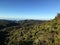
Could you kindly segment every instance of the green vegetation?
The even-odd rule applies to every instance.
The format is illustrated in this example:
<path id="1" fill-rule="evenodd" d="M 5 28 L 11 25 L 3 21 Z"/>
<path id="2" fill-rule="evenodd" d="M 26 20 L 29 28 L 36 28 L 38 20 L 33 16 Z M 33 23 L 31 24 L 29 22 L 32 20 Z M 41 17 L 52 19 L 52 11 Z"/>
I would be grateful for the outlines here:
<path id="1" fill-rule="evenodd" d="M 0 29 L 0 45 L 60 45 L 60 14 L 58 14 L 55 18 L 55 19 L 48 21 L 43 20 L 45 21 L 43 21 L 39 20 L 41 21 L 37 20 L 24 20 L 16 22 L 12 22 L 12 23 L 8 22 L 8 24 L 11 26 L 7 26 L 5 27 Z M 5 22 L 3 25 L 7 25 Z M 14 25 L 10 25 L 13 23 Z M 0 22 L 0 24 L 1 24 L 1 23 Z"/>

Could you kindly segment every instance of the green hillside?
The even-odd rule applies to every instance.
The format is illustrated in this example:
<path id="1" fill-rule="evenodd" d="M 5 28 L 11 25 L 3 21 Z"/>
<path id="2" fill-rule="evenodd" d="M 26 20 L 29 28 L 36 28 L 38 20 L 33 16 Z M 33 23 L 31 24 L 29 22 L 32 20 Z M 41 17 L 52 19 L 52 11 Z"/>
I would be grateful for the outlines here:
<path id="1" fill-rule="evenodd" d="M 18 24 L 17 22 L 18 25 L 16 25 L 4 28 L 0 30 L 0 45 L 60 45 L 60 14 L 58 14 L 55 18 L 55 19 L 48 21 L 43 21 L 39 20 L 41 21 L 37 20 L 28 20 L 18 21 Z"/>

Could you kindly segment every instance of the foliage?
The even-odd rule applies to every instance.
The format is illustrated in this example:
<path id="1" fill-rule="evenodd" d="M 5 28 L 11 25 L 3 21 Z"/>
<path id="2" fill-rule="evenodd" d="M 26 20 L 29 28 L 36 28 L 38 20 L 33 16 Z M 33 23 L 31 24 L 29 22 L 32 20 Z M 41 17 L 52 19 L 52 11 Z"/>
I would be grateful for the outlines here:
<path id="1" fill-rule="evenodd" d="M 60 45 L 60 21 L 59 23 L 60 17 L 59 19 L 60 16 L 60 15 L 58 16 L 54 19 L 49 21 L 43 21 L 39 20 L 41 21 L 37 20 L 27 20 L 19 21 L 17 24 L 19 25 L 13 25 L 9 27 L 4 28 L 0 30 L 0 45 Z M 58 20 L 58 21 L 57 22 L 57 20 Z"/>

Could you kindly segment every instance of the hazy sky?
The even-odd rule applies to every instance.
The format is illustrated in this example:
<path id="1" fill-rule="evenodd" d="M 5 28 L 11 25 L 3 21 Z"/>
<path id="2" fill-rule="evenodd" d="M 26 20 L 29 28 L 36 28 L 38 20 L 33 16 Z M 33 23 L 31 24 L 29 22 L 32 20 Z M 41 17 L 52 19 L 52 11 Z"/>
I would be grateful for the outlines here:
<path id="1" fill-rule="evenodd" d="M 38 19 L 42 20 L 40 19 L 45 20 L 46 18 L 46 20 L 54 18 L 56 15 L 56 14 L 60 12 L 60 0 L 0 0 L 0 19 L 15 19 L 19 20 L 20 19 Z"/>

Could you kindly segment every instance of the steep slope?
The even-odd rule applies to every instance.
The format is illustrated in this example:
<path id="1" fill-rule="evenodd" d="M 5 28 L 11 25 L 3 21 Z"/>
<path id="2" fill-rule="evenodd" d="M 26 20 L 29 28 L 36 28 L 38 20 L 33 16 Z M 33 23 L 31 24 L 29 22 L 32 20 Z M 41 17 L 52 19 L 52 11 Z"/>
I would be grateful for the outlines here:
<path id="1" fill-rule="evenodd" d="M 41 22 L 37 23 L 31 23 L 31 20 L 30 22 L 28 21 L 20 22 L 21 26 L 20 24 L 21 27 L 18 28 L 18 26 L 9 27 L 4 29 L 0 31 L 1 35 L 0 35 L 2 39 L 3 39 L 5 40 L 1 40 L 1 44 L 6 45 L 60 45 L 60 24 L 59 19 L 60 21 L 60 15 L 58 14 L 56 18 L 52 20 L 44 22 L 45 23 L 39 23 Z M 27 24 L 27 22 L 28 22 L 28 23 Z M 3 33 L 4 33 L 4 34 L 3 35 Z"/>

